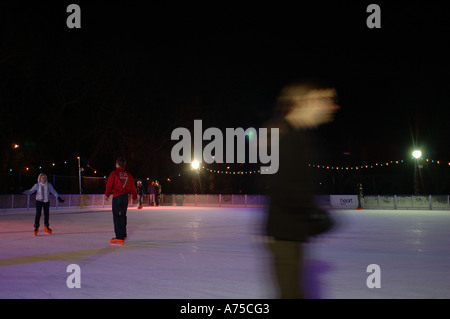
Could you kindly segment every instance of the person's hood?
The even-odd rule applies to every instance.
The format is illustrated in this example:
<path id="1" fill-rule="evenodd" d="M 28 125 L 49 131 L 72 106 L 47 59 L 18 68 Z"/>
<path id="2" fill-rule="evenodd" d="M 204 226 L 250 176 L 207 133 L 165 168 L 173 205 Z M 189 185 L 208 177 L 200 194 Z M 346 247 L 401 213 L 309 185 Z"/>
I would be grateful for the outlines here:
<path id="1" fill-rule="evenodd" d="M 48 178 L 46 174 L 43 173 L 39 174 L 39 175 L 37 179 L 37 182 L 40 183 L 41 176 L 43 176 L 47 177 L 47 184 L 48 182 Z"/>

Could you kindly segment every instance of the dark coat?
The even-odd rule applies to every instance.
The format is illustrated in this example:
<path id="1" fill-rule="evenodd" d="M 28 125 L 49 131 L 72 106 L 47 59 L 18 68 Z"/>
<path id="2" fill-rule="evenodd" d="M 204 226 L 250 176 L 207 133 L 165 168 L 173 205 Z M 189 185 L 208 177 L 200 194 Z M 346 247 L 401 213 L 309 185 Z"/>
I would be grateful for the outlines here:
<path id="1" fill-rule="evenodd" d="M 279 157 L 279 169 L 277 173 L 269 176 L 270 198 L 266 227 L 266 234 L 281 240 L 301 241 L 302 242 L 307 240 L 307 227 L 305 220 L 309 215 L 319 209 L 314 202 L 314 197 L 317 185 L 312 178 L 312 169 L 308 165 L 308 160 L 314 158 L 318 141 L 313 131 L 303 131 L 290 129 L 288 125 L 287 132 L 286 129 L 280 130 Z"/>

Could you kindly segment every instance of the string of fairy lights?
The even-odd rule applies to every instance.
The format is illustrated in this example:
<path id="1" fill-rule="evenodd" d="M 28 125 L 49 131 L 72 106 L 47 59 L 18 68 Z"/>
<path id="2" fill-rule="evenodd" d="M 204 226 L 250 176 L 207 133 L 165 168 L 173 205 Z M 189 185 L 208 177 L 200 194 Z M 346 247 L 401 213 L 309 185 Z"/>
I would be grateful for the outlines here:
<path id="1" fill-rule="evenodd" d="M 329 164 L 309 163 L 307 167 L 318 169 L 348 171 L 355 170 L 372 169 L 386 167 L 390 167 L 407 163 L 407 160 L 392 160 L 392 161 L 369 163 L 371 164 L 355 165 L 335 165 Z M 259 174 L 262 172 L 259 170 L 230 170 L 228 166 L 227 169 L 213 169 L 203 166 L 198 168 L 207 172 L 219 174 L 236 175 L 244 175 Z M 439 160 L 421 158 L 417 160 L 420 162 L 424 162 L 439 165 L 445 163 Z M 446 162 L 448 166 L 450 166 L 450 162 Z M 410 159 L 416 160 L 414 157 Z"/>
<path id="2" fill-rule="evenodd" d="M 392 161 L 377 162 L 355 165 L 338 165 L 315 163 L 309 163 L 308 166 L 312 169 L 318 169 L 332 171 L 348 172 L 352 171 L 369 170 L 394 167 L 407 164 L 410 160 L 390 160 Z M 235 170 L 228 166 L 222 169 L 214 168 L 202 165 L 196 165 L 196 167 L 191 169 L 191 171 L 205 172 L 210 174 L 239 176 L 246 175 L 256 175 L 261 174 L 261 170 Z M 425 158 L 417 158 L 411 157 L 411 160 L 416 161 L 420 165 L 425 163 L 435 165 L 445 165 L 450 167 L 450 162 L 444 162 L 440 160 Z M 174 177 L 169 177 L 166 181 L 171 181 Z M 181 174 L 176 175 L 181 177 Z"/>
<path id="3" fill-rule="evenodd" d="M 421 157 L 423 158 L 416 158 L 412 157 L 407 160 L 395 160 L 379 162 L 368 163 L 356 165 L 340 165 L 329 163 L 309 163 L 308 166 L 312 169 L 318 169 L 332 171 L 354 171 L 393 167 L 403 165 L 407 163 L 411 160 L 416 161 L 420 164 L 444 165 L 450 167 L 450 161 L 444 161 Z M 236 176 L 243 175 L 256 175 L 261 174 L 261 169 L 233 169 L 226 164 L 221 168 L 208 167 L 208 165 L 199 165 L 195 169 L 191 168 L 191 170 L 196 170 L 210 174 Z M 53 161 L 40 165 L 27 166 L 17 169 L 10 168 L 8 169 L 10 173 L 22 173 L 47 170 L 51 168 L 55 169 L 62 166 L 72 165 L 72 160 L 65 160 Z M 104 178 L 108 177 L 104 173 L 91 166 L 89 161 L 84 160 L 81 169 L 84 174 L 88 172 L 95 177 Z M 180 177 L 183 173 L 178 173 L 173 176 L 165 178 L 167 181 L 171 181 L 175 177 Z M 76 156 L 75 160 L 79 158 Z"/>
<path id="4" fill-rule="evenodd" d="M 66 168 L 68 167 L 80 159 L 80 157 L 75 157 L 75 158 L 64 160 L 47 161 L 46 163 L 32 164 L 28 165 L 18 168 L 8 168 L 8 172 L 13 173 L 22 173 L 39 171 L 42 172 L 49 170 L 53 170 L 58 169 L 62 167 Z M 91 166 L 89 160 L 82 160 L 82 164 L 81 171 L 84 172 L 89 172 L 95 175 L 95 174 L 104 175 L 102 172 Z"/>
<path id="5" fill-rule="evenodd" d="M 65 160 L 63 161 L 53 161 L 47 164 L 37 165 L 31 165 L 25 166 L 21 168 L 17 169 L 11 168 L 8 169 L 9 172 L 27 172 L 35 170 L 42 170 L 52 168 L 59 167 L 63 165 L 66 165 L 70 162 Z"/>
<path id="6" fill-rule="evenodd" d="M 391 160 L 393 161 L 382 162 L 378 162 L 369 164 L 348 166 L 336 165 L 312 164 L 308 164 L 309 167 L 314 168 L 330 170 L 338 170 L 345 171 L 369 169 L 372 169 L 380 167 L 387 167 L 404 164 L 408 161 L 405 160 Z M 417 160 L 418 164 L 425 162 L 429 164 L 433 164 L 440 165 L 445 162 L 437 160 L 426 158 L 419 158 L 417 159 L 412 156 L 411 160 Z M 448 166 L 450 166 L 450 162 L 446 162 Z"/>

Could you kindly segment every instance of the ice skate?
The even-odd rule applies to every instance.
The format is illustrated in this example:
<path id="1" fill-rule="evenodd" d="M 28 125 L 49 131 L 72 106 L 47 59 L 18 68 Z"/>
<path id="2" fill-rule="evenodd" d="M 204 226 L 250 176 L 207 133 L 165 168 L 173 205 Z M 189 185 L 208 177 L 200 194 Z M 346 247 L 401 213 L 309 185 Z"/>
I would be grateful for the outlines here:
<path id="1" fill-rule="evenodd" d="M 110 244 L 115 245 L 122 245 L 124 244 L 124 240 L 119 239 L 115 238 L 113 238 L 110 240 Z"/>
<path id="2" fill-rule="evenodd" d="M 52 234 L 52 230 L 47 226 L 44 226 L 44 229 L 46 233 L 51 234 Z"/>
<path id="3" fill-rule="evenodd" d="M 37 236 L 39 228 L 39 226 L 34 226 L 34 235 Z"/>
<path id="4" fill-rule="evenodd" d="M 143 205 L 138 206 L 138 209 L 142 209 L 143 207 Z"/>

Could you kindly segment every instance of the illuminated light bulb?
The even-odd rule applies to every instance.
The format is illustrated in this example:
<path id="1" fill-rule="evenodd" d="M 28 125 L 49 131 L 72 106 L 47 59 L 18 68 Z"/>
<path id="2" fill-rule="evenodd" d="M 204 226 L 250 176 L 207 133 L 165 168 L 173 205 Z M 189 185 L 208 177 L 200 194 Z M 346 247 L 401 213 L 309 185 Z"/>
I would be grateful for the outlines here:
<path id="1" fill-rule="evenodd" d="M 414 150 L 412 154 L 415 159 L 418 159 L 422 157 L 422 152 L 419 150 Z"/>
<path id="2" fill-rule="evenodd" d="M 199 162 L 195 160 L 191 163 L 192 168 L 194 169 L 198 169 L 199 167 Z"/>

